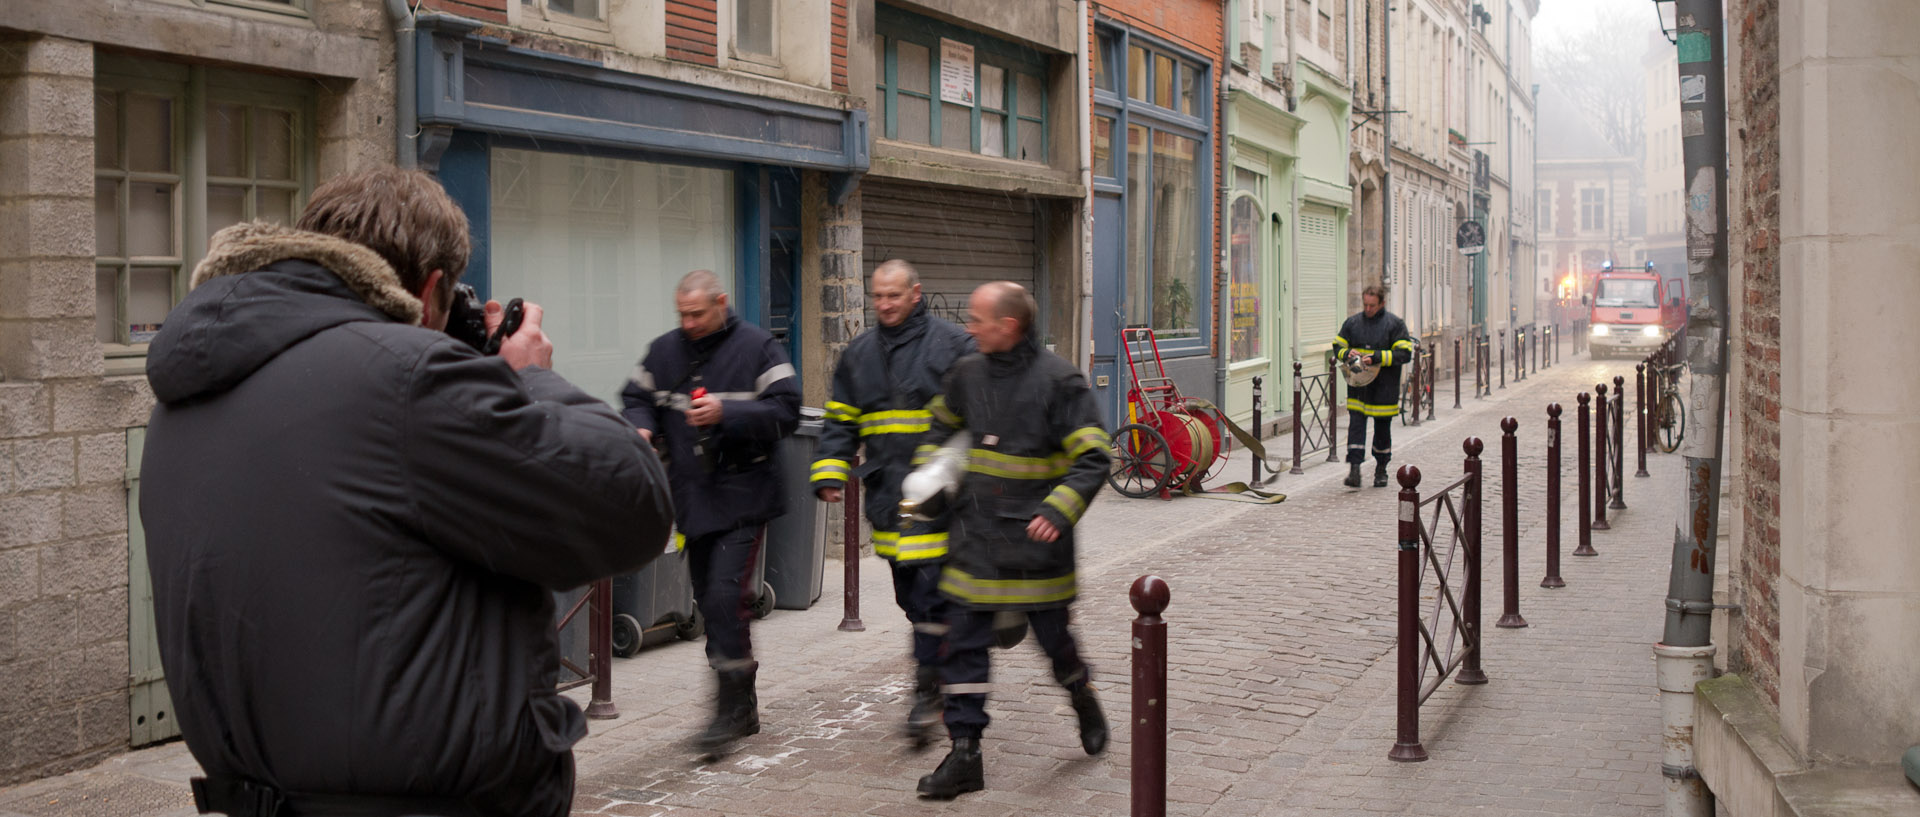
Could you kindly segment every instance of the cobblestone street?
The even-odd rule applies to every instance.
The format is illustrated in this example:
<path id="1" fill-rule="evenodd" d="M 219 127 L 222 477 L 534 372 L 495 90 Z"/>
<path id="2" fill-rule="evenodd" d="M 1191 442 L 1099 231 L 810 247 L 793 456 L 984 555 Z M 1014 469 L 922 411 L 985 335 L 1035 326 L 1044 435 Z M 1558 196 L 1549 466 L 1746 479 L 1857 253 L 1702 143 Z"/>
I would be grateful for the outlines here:
<path id="1" fill-rule="evenodd" d="M 1465 436 L 1485 441 L 1484 687 L 1444 683 L 1420 711 L 1427 763 L 1393 764 L 1396 552 L 1395 488 L 1345 488 L 1344 468 L 1309 454 L 1305 474 L 1275 480 L 1288 501 L 1270 506 L 1190 498 L 1131 500 L 1104 491 L 1081 526 L 1081 596 L 1074 619 L 1116 734 L 1108 753 L 1091 759 L 1080 750 L 1070 707 L 1032 641 L 996 654 L 985 746 L 987 790 L 944 804 L 917 800 L 914 783 L 941 760 L 944 745 L 915 754 L 898 734 L 910 696 L 909 634 L 877 559 L 861 563 L 864 633 L 840 633 L 841 563 L 829 560 L 823 597 L 810 611 L 779 611 L 755 625 L 763 731 L 725 759 L 702 763 L 684 744 L 706 718 L 712 682 L 698 643 L 672 642 L 615 662 L 616 720 L 596 721 L 580 746 L 576 815 L 1115 815 L 1129 809 L 1129 583 L 1146 573 L 1169 582 L 1168 814 L 1215 817 L 1324 814 L 1655 815 L 1660 805 L 1659 718 L 1650 647 L 1659 637 L 1673 524 L 1682 497 L 1678 455 L 1649 454 L 1650 478 L 1634 478 L 1632 425 L 1627 426 L 1626 509 L 1609 512 L 1613 530 L 1592 535 L 1598 557 L 1575 558 L 1575 393 L 1622 373 L 1632 408 L 1632 362 L 1594 363 L 1568 354 L 1564 362 L 1453 410 L 1452 383 L 1441 381 L 1437 421 L 1396 429 L 1394 466 L 1417 464 L 1431 489 L 1459 477 Z M 91 769 L 0 791 L 0 817 L 189 815 L 192 760 L 178 741 L 118 757 Z M 1520 598 L 1527 629 L 1494 629 L 1501 605 L 1500 417 L 1520 418 Z M 1564 406 L 1562 590 L 1543 590 L 1546 404 Z M 1246 479 L 1249 463 L 1238 457 L 1217 481 Z"/>

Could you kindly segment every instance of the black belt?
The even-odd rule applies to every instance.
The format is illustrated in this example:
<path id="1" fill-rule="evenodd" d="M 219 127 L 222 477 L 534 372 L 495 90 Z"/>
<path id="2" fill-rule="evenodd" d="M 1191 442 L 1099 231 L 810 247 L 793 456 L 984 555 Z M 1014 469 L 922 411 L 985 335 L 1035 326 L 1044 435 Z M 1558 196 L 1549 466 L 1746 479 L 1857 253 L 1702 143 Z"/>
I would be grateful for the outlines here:
<path id="1" fill-rule="evenodd" d="M 192 778 L 191 783 L 197 809 L 201 814 L 221 813 L 236 817 L 478 817 L 478 813 L 463 800 L 449 797 L 288 793 L 269 786 L 241 778 L 215 776 Z"/>

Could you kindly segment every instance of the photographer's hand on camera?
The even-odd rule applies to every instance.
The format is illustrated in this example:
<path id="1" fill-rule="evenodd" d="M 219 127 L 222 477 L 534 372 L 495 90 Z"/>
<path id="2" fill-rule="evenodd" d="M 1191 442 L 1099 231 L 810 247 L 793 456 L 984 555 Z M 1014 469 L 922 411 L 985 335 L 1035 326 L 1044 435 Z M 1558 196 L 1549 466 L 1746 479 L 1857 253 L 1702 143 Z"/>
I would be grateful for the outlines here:
<path id="1" fill-rule="evenodd" d="M 524 318 L 520 328 L 506 338 L 500 347 L 498 355 L 517 371 L 532 365 L 551 369 L 553 345 L 541 328 L 543 311 L 539 305 L 529 302 L 524 305 Z M 490 301 L 485 304 L 485 320 L 487 332 L 490 336 L 505 320 L 505 307 L 497 301 Z"/>

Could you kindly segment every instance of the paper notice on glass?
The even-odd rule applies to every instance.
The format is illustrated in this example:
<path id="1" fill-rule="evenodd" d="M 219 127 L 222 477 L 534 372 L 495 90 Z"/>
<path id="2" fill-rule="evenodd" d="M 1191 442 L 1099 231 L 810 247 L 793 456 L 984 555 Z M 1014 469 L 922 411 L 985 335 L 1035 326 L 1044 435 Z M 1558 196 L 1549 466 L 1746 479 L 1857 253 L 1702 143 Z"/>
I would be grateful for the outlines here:
<path id="1" fill-rule="evenodd" d="M 975 101 L 975 78 L 974 49 L 971 45 L 943 38 L 941 42 L 940 61 L 941 101 L 972 106 Z"/>

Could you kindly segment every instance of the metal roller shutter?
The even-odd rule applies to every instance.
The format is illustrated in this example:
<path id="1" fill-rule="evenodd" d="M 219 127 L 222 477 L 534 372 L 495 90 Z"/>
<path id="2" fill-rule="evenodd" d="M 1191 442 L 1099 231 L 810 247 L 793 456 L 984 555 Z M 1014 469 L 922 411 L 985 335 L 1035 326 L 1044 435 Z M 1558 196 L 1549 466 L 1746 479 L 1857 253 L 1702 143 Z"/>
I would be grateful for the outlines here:
<path id="1" fill-rule="evenodd" d="M 1299 357 L 1309 370 L 1324 371 L 1324 352 L 1329 349 L 1344 319 L 1342 301 L 1345 288 L 1344 268 L 1336 262 L 1336 230 L 1338 222 L 1337 212 L 1330 208 L 1310 204 L 1302 207 L 1299 222 L 1299 268 L 1297 272 L 1299 299 Z"/>
<path id="2" fill-rule="evenodd" d="M 964 314 L 967 297 L 977 285 L 994 280 L 1012 280 L 1034 290 L 1038 260 L 1035 243 L 1035 210 L 1032 200 L 1022 195 L 928 187 L 871 179 L 861 185 L 864 264 L 867 271 L 887 259 L 898 258 L 911 262 L 921 277 L 923 291 L 931 305 L 949 319 Z"/>

